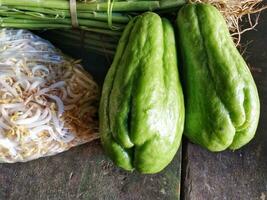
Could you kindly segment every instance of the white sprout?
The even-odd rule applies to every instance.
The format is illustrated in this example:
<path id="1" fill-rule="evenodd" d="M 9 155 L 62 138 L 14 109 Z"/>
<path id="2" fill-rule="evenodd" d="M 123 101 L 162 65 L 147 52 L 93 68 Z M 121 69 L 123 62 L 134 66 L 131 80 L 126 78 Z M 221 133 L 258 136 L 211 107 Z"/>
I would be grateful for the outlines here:
<path id="1" fill-rule="evenodd" d="M 98 89 L 96 84 L 88 73 L 84 71 L 81 66 L 63 55 L 48 42 L 25 30 L 1 29 L 0 32 L 0 162 L 23 162 L 41 157 L 55 154 L 66 150 L 74 146 L 90 141 L 99 137 L 97 133 L 97 122 L 91 119 L 95 119 L 97 108 L 92 109 L 98 100 Z M 84 107 L 84 101 L 89 103 Z"/>

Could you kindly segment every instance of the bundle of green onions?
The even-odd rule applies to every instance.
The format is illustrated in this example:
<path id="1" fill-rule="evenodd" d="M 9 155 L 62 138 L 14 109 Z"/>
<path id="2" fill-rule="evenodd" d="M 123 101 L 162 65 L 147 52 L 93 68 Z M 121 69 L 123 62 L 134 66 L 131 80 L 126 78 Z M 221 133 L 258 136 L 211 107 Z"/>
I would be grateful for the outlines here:
<path id="1" fill-rule="evenodd" d="M 257 21 L 253 24 L 249 15 L 260 11 L 265 8 L 262 5 L 263 0 L 75 0 L 0 0 L 0 27 L 24 28 L 33 30 L 56 29 L 60 29 L 60 31 L 52 31 L 42 35 L 57 45 L 62 46 L 62 45 L 75 48 L 80 47 L 85 50 L 89 50 L 106 55 L 113 55 L 115 51 L 118 40 L 124 28 L 131 18 L 137 15 L 141 12 L 148 11 L 154 11 L 164 13 L 178 9 L 182 5 L 188 3 L 210 3 L 217 7 L 223 14 L 228 24 L 230 30 L 235 36 L 237 45 L 240 40 L 240 34 L 247 30 L 255 27 Z M 239 22 L 244 15 L 248 15 L 250 26 L 249 28 L 240 28 Z M 69 2 L 76 1 L 73 15 L 73 5 Z M 74 26 L 73 21 L 75 17 L 77 24 Z M 69 30 L 74 27 L 77 30 Z M 78 31 L 78 27 L 82 32 Z"/>
<path id="2" fill-rule="evenodd" d="M 47 39 L 57 46 L 61 47 L 65 47 L 71 49 L 75 48 L 76 49 L 81 49 L 86 51 L 87 52 L 92 52 L 97 53 L 101 55 L 105 55 L 113 57 L 115 53 L 118 42 L 120 38 L 119 36 L 113 35 L 100 34 L 100 33 L 97 34 L 93 32 L 88 31 L 72 30 L 63 30 L 65 31 L 54 29 L 56 30 L 51 30 L 43 32 L 40 33 L 41 36 Z"/>
<path id="3" fill-rule="evenodd" d="M 1 19 L 0 26 L 3 27 L 22 28 L 31 29 L 43 29 L 66 28 L 72 28 L 72 18 L 78 16 L 77 17 L 79 28 L 95 32 L 115 35 L 119 35 L 122 30 L 128 22 L 132 15 L 136 15 L 136 12 L 161 10 L 175 8 L 186 3 L 186 0 L 117 0 L 77 0 L 75 8 L 75 15 L 74 17 L 71 11 L 70 0 L 0 0 L 0 15 Z"/>

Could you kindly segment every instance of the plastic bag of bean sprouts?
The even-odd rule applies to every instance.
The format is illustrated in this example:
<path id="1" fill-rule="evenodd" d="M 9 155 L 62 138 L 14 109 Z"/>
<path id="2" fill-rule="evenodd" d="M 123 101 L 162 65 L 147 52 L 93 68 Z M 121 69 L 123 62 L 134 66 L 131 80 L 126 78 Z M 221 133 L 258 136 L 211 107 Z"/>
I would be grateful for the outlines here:
<path id="1" fill-rule="evenodd" d="M 97 122 L 96 118 L 98 98 L 98 87 L 89 74 L 84 70 L 80 64 L 65 56 L 51 44 L 26 30 L 0 29 L 0 162 L 5 162 L 9 163 L 18 162 L 24 162 L 46 156 L 54 155 L 67 150 L 70 148 L 98 138 L 97 129 Z"/>

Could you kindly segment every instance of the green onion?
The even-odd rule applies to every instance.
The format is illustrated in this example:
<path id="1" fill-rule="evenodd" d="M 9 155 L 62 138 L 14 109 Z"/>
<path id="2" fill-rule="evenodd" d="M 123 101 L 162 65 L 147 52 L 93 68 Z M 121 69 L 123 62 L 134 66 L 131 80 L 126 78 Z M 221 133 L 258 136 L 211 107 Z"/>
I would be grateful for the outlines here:
<path id="1" fill-rule="evenodd" d="M 76 4 L 78 21 L 80 29 L 88 30 L 92 32 L 114 35 L 120 35 L 123 29 L 132 17 L 143 11 L 155 11 L 162 12 L 165 10 L 174 9 L 186 3 L 187 0 L 130 0 L 132 1 L 124 0 L 105 0 L 85 1 L 77 0 Z M 68 29 L 72 28 L 69 0 L 0 0 L 0 27 L 4 27 L 23 28 L 35 30 L 38 29 L 50 29 L 63 28 Z"/>
<path id="2" fill-rule="evenodd" d="M 68 30 L 50 30 L 52 31 L 47 31 L 40 35 L 44 38 L 50 40 L 50 41 L 58 46 L 65 46 L 69 48 L 81 48 L 85 50 L 92 50 L 97 52 L 103 55 L 103 54 L 107 54 L 113 56 L 114 54 L 120 37 L 118 36 L 107 36 L 106 34 L 96 33 L 88 31 Z"/>
<path id="3" fill-rule="evenodd" d="M 156 10 L 179 6 L 184 4 L 186 0 L 162 0 L 154 1 L 150 0 L 144 1 L 146 0 L 134 1 L 129 1 L 125 0 L 125 1 L 114 2 L 113 9 L 113 11 L 119 11 L 117 12 L 128 11 L 126 12 L 133 11 L 141 11 Z M 69 1 L 67 0 L 30 0 L 32 1 L 26 0 L 1 0 L 0 2 L 2 6 L 23 6 L 27 5 L 27 7 L 36 7 L 56 9 L 65 9 L 65 10 L 69 9 Z M 77 10 L 80 11 L 84 10 L 85 11 L 107 11 L 109 5 L 108 1 L 104 0 L 100 0 L 92 2 L 88 1 L 88 2 L 77 1 Z"/>
<path id="4" fill-rule="evenodd" d="M 0 27 L 7 28 L 19 28 L 35 30 L 58 29 L 61 31 L 53 30 L 45 32 L 44 37 L 61 46 L 64 45 L 70 47 L 82 48 L 86 50 L 92 50 L 99 53 L 107 55 L 113 55 L 115 51 L 120 36 L 124 28 L 130 20 L 133 17 L 144 11 L 153 11 L 163 13 L 172 10 L 177 10 L 179 6 L 185 4 L 187 0 L 102 0 L 96 0 L 92 1 L 78 0 L 76 2 L 77 14 L 79 29 L 84 30 L 82 34 L 79 30 L 72 30 L 72 21 L 70 11 L 70 4 L 69 0 L 0 0 Z"/>

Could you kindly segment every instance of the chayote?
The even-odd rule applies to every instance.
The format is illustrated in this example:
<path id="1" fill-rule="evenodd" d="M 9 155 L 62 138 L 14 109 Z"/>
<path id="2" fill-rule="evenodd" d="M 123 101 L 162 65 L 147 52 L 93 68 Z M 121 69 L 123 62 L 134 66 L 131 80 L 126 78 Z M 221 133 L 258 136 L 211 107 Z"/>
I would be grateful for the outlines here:
<path id="1" fill-rule="evenodd" d="M 102 144 L 106 152 L 117 165 L 127 170 L 131 170 L 135 169 L 142 173 L 155 173 L 160 171 L 170 163 L 179 147 L 184 125 L 184 103 L 182 90 L 178 75 L 175 36 L 172 26 L 167 19 L 161 19 L 156 13 L 148 12 L 132 19 L 125 29 L 119 43 L 114 60 L 109 70 L 104 83 L 100 105 L 100 131 Z"/>
<path id="2" fill-rule="evenodd" d="M 180 43 L 184 64 L 183 69 L 183 73 L 185 81 L 186 116 L 185 123 L 185 135 L 193 142 L 201 145 L 212 151 L 221 151 L 229 148 L 234 150 L 239 148 L 248 143 L 254 136 L 258 124 L 260 109 L 259 99 L 257 89 L 252 76 L 244 60 L 236 48 L 228 30 L 226 23 L 223 17 L 215 7 L 205 4 L 192 4 L 184 6 L 180 11 L 177 20 Z"/>

